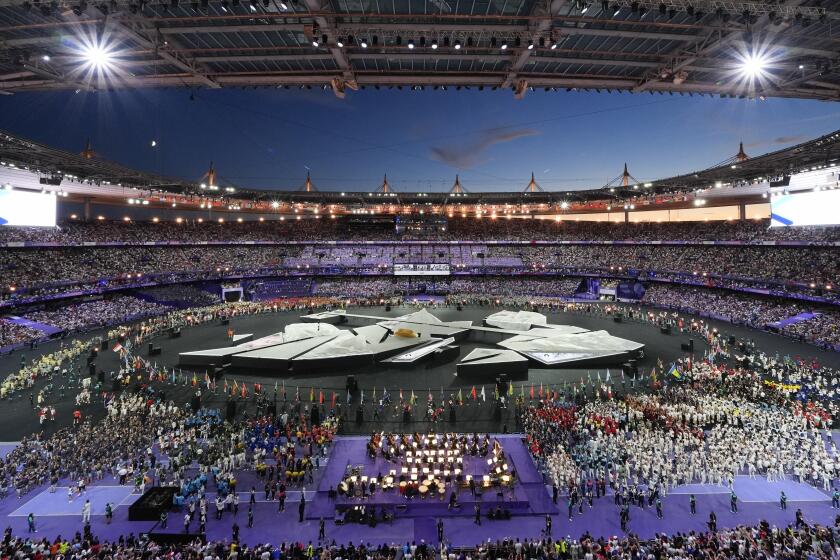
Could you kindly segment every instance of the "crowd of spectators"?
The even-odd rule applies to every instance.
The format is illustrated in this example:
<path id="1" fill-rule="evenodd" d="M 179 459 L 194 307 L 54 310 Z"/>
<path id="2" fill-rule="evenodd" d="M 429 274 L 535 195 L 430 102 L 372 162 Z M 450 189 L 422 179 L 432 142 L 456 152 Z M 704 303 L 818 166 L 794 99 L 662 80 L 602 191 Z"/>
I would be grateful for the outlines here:
<path id="1" fill-rule="evenodd" d="M 88 243 L 145 243 L 151 241 L 192 243 L 199 242 L 303 241 L 308 242 L 343 240 L 396 240 L 483 241 L 489 239 L 529 241 L 533 240 L 592 241 L 632 240 L 639 241 L 676 240 L 696 242 L 701 241 L 732 241 L 751 242 L 780 241 L 831 242 L 840 241 L 838 228 L 825 227 L 769 228 L 769 220 L 695 222 L 608 222 L 583 222 L 574 220 L 465 218 L 455 216 L 448 219 L 445 228 L 430 228 L 399 234 L 393 226 L 380 228 L 358 227 L 350 219 L 269 219 L 265 221 L 229 222 L 220 223 L 216 220 L 172 222 L 132 222 L 100 220 L 91 222 L 69 221 L 61 223 L 58 228 L 7 227 L 0 230 L 0 243 L 54 243 L 67 246 Z"/>
<path id="2" fill-rule="evenodd" d="M 573 296 L 581 281 L 580 277 L 560 277 L 528 278 L 492 276 L 491 277 L 471 278 L 460 277 L 454 278 L 450 284 L 450 292 L 454 297 L 475 296 L 492 298 L 497 297 L 541 297 L 545 296 L 564 297 L 569 297 Z"/>
<path id="3" fill-rule="evenodd" d="M 807 558 L 832 558 L 840 552 L 840 534 L 837 528 L 817 525 L 801 527 L 772 527 L 765 522 L 752 526 L 743 526 L 711 532 L 690 532 L 671 535 L 661 534 L 652 539 L 643 539 L 633 534 L 621 537 L 593 537 L 588 531 L 575 540 L 570 537 L 555 539 L 520 539 L 509 538 L 476 545 L 472 550 L 464 551 L 448 560 L 483 560 L 524 558 L 546 560 L 573 560 L 611 558 L 678 560 L 687 558 L 729 560 L 753 560 Z"/>
<path id="4" fill-rule="evenodd" d="M 645 293 L 643 302 L 652 304 L 693 314 L 700 314 L 722 318 L 736 324 L 741 324 L 760 329 L 771 328 L 786 335 L 819 345 L 833 347 L 840 344 L 840 310 L 792 300 L 744 294 L 730 291 L 661 284 L 650 284 Z M 786 325 L 777 323 L 801 314 L 801 319 Z"/>
<path id="5" fill-rule="evenodd" d="M 402 249 L 372 245 L 337 248 L 310 246 L 221 246 L 40 248 L 6 250 L 0 253 L 0 271 L 4 278 L 6 297 L 23 298 L 32 293 L 54 294 L 57 286 L 67 291 L 86 287 L 92 289 L 114 286 L 142 285 L 149 282 L 186 281 L 235 276 L 263 276 L 297 274 L 388 274 L 396 262 L 442 262 L 450 265 L 453 272 L 507 274 L 544 273 L 572 275 L 583 273 L 613 275 L 638 275 L 731 287 L 772 286 L 780 291 L 798 283 L 799 290 L 832 295 L 840 284 L 840 274 L 836 265 L 838 249 L 826 247 L 806 247 L 802 248 L 767 246 L 732 247 L 693 245 L 497 245 L 472 247 L 462 244 L 453 247 L 439 246 L 431 252 L 421 246 L 407 246 Z"/>
<path id="6" fill-rule="evenodd" d="M 67 332 L 85 331 L 109 325 L 140 319 L 144 317 L 166 313 L 171 307 L 129 296 L 117 296 L 108 298 L 63 305 L 52 310 L 27 312 L 26 317 L 36 322 L 58 327 Z"/>
<path id="7" fill-rule="evenodd" d="M 325 278 L 315 281 L 314 294 L 322 296 L 333 296 L 341 298 L 367 298 L 390 297 L 397 295 L 401 290 L 392 278 L 373 277 L 367 278 L 360 278 Z"/>
<path id="8" fill-rule="evenodd" d="M 80 560 L 91 560 L 97 558 L 121 558 L 127 560 L 138 560 L 144 558 L 201 558 L 215 560 L 303 560 L 314 557 L 324 560 L 433 560 L 489 560 L 525 558 L 539 560 L 580 560 L 588 558 L 652 558 L 660 560 L 678 560 L 688 558 L 715 558 L 721 560 L 750 560 L 810 558 L 834 558 L 840 551 L 840 535 L 836 528 L 818 525 L 799 527 L 772 527 L 764 523 L 710 532 L 693 532 L 644 539 L 632 534 L 621 537 L 594 537 L 587 531 L 576 538 L 568 537 L 529 539 L 507 538 L 478 543 L 473 547 L 461 549 L 447 548 L 437 551 L 426 543 L 410 544 L 372 545 L 363 543 L 317 543 L 310 556 L 305 542 L 264 543 L 252 546 L 224 541 L 196 542 L 165 546 L 135 535 L 123 536 L 113 542 L 80 535 L 70 539 L 36 539 L 9 535 L 0 548 L 0 552 L 6 557 L 35 558 L 62 555 Z"/>
<path id="9" fill-rule="evenodd" d="M 56 538 L 35 539 L 9 536 L 0 547 L 0 552 L 4 557 L 39 558 L 60 556 L 77 560 L 91 560 L 103 558 L 119 558 L 125 560 L 139 560 L 151 558 L 171 558 L 221 560 L 303 560 L 314 558 L 326 560 L 391 560 L 415 558 L 419 560 L 433 560 L 434 556 L 425 544 L 419 551 L 415 545 L 413 555 L 404 554 L 400 546 L 374 545 L 353 542 L 342 544 L 334 542 L 318 543 L 310 555 L 305 542 L 290 542 L 257 544 L 252 546 L 228 541 L 214 541 L 204 542 L 200 540 L 185 544 L 159 544 L 143 536 L 125 535 L 114 541 L 101 540 L 93 535 L 87 538 L 83 534 L 70 539 Z"/>
<path id="10" fill-rule="evenodd" d="M 819 345 L 836 347 L 840 346 L 840 312 L 826 309 L 817 312 L 812 318 L 805 320 L 792 323 L 781 328 L 781 332 L 785 335 Z"/>
<path id="11" fill-rule="evenodd" d="M 44 335 L 41 331 L 22 325 L 14 323 L 7 319 L 0 318 L 0 348 L 17 345 L 23 343 L 43 337 Z"/>
<path id="12" fill-rule="evenodd" d="M 162 303 L 168 305 L 177 305 L 183 307 L 197 307 L 216 304 L 220 301 L 220 295 L 212 293 L 190 284 L 174 284 L 142 289 L 136 293 L 141 297 Z"/>

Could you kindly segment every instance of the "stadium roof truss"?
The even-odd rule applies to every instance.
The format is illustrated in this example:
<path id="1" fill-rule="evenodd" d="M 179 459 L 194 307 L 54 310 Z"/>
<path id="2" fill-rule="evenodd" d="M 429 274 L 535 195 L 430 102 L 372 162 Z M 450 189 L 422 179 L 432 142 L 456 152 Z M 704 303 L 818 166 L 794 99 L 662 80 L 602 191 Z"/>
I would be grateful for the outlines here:
<path id="1" fill-rule="evenodd" d="M 840 129 L 821 137 L 784 149 L 747 159 L 731 159 L 704 170 L 651 182 L 568 191 L 541 191 L 481 192 L 479 184 L 475 190 L 456 192 L 410 192 L 372 188 L 366 192 L 344 192 L 297 189 L 258 189 L 224 188 L 209 192 L 196 183 L 138 171 L 106 160 L 60 150 L 0 131 L 0 165 L 25 169 L 45 177 L 59 179 L 70 178 L 77 182 L 88 182 L 94 187 L 108 186 L 133 187 L 156 192 L 180 195 L 263 202 L 306 203 L 363 207 L 413 204 L 417 205 L 500 204 L 559 204 L 563 202 L 587 203 L 591 201 L 626 200 L 634 197 L 685 192 L 719 186 L 723 181 L 729 187 L 761 181 L 782 181 L 785 176 L 823 166 L 840 164 Z M 96 194 L 96 188 L 91 188 L 91 194 Z"/>
<path id="2" fill-rule="evenodd" d="M 829 100 L 840 100 L 840 0 L 784 0 L 777 2 L 718 0 L 7 0 L 0 0 L 0 92 L 65 89 L 86 90 L 146 87 L 282 87 L 325 88 L 342 97 L 350 90 L 361 88 L 511 88 L 519 97 L 534 88 L 700 94 L 745 97 L 777 96 Z"/>

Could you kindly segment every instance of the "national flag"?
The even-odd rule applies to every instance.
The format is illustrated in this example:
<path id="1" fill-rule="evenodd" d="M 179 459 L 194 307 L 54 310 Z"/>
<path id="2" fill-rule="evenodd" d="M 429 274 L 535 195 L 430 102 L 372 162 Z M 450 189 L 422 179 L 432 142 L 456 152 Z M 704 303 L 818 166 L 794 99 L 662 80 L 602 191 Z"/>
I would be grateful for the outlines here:
<path id="1" fill-rule="evenodd" d="M 191 383 L 193 387 L 197 386 L 197 377 L 195 373 L 194 373 L 192 378 Z"/>
<path id="2" fill-rule="evenodd" d="M 332 392 L 331 404 L 331 408 L 335 408 L 337 397 L 337 395 L 335 391 Z"/>
<path id="3" fill-rule="evenodd" d="M 241 397 L 242 399 L 246 399 L 247 395 L 246 383 L 244 381 L 241 387 Z"/>
<path id="4" fill-rule="evenodd" d="M 530 399 L 533 400 L 534 398 L 534 386 L 533 383 L 530 389 Z"/>
<path id="5" fill-rule="evenodd" d="M 205 383 L 208 391 L 209 390 L 210 390 L 211 385 L 211 381 L 208 373 L 205 373 Z"/>
<path id="6" fill-rule="evenodd" d="M 471 391 L 470 395 L 473 400 L 477 400 L 477 393 L 476 388 L 474 385 L 471 390 Z"/>
<path id="7" fill-rule="evenodd" d="M 225 379 L 223 388 L 224 388 L 225 395 L 229 393 L 229 388 L 227 380 Z"/>
<path id="8" fill-rule="evenodd" d="M 668 374 L 672 376 L 677 379 L 681 379 L 681 375 L 682 375 L 679 369 L 676 365 L 676 363 L 672 363 L 669 369 Z"/>
<path id="9" fill-rule="evenodd" d="M 461 404 L 463 403 L 463 399 L 462 390 L 463 389 L 459 388 L 458 395 L 458 400 L 459 404 Z"/>
<path id="10" fill-rule="evenodd" d="M 323 405 L 324 403 L 324 395 L 323 390 L 319 390 L 319 404 Z"/>
<path id="11" fill-rule="evenodd" d="M 114 351 L 112 352 L 118 353 L 124 350 L 124 347 L 118 342 L 117 342 L 112 349 Z"/>
<path id="12" fill-rule="evenodd" d="M 410 397 L 410 403 L 413 407 L 415 405 L 416 401 L 416 396 L 414 390 L 412 389 Z"/>
<path id="13" fill-rule="evenodd" d="M 539 394 L 540 399 L 542 399 L 543 395 L 543 386 L 541 382 L 540 386 L 538 396 Z"/>
<path id="14" fill-rule="evenodd" d="M 509 382 L 508 393 L 509 396 L 513 396 L 514 394 L 514 387 L 512 383 L 513 382 Z"/>
<path id="15" fill-rule="evenodd" d="M 310 402 L 314 402 L 315 398 L 314 387 L 311 387 L 310 390 Z"/>
<path id="16" fill-rule="evenodd" d="M 262 388 L 261 384 L 257 383 L 255 383 L 254 386 L 254 393 L 257 394 L 261 394 L 262 392 Z"/>
<path id="17" fill-rule="evenodd" d="M 486 402 L 486 398 L 485 387 L 483 384 L 482 388 L 481 395 L 482 402 Z"/>
<path id="18" fill-rule="evenodd" d="M 295 391 L 295 402 L 299 402 L 300 400 L 299 386 L 296 386 Z"/>

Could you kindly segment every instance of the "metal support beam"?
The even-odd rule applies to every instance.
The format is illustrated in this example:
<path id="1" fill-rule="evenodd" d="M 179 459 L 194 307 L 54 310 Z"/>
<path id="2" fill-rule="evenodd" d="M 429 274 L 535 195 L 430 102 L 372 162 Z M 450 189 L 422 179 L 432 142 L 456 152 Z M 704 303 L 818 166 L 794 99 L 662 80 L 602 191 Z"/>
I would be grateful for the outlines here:
<path id="1" fill-rule="evenodd" d="M 342 49 L 336 45 L 339 34 L 334 25 L 324 16 L 317 15 L 313 17 L 319 28 L 319 33 L 326 34 L 328 38 L 328 48 L 337 66 L 341 71 L 341 77 L 346 85 L 352 89 L 357 87 L 357 82 L 350 63 Z M 324 9 L 319 0 L 303 0 L 304 4 L 310 12 L 320 12 Z M 334 86 L 333 90 L 338 98 L 343 98 L 344 88 L 336 89 Z"/>
<path id="2" fill-rule="evenodd" d="M 154 50 L 160 59 L 192 75 L 204 86 L 215 89 L 221 86 L 207 75 L 208 71 L 193 60 L 168 52 L 160 47 L 157 40 L 153 35 L 156 31 L 147 27 L 142 16 L 132 16 L 119 19 L 110 18 L 109 23 L 113 32 L 124 37 L 128 38 L 136 43 L 141 47 Z M 176 41 L 169 39 L 170 45 L 176 49 L 182 48 Z"/>
<path id="3" fill-rule="evenodd" d="M 159 27 L 159 32 L 164 35 L 200 34 L 207 33 L 211 34 L 228 33 L 280 32 L 284 31 L 293 32 L 302 32 L 304 28 L 303 23 L 265 24 L 254 23 L 256 24 L 234 25 L 219 25 L 185 26 Z"/>
<path id="4" fill-rule="evenodd" d="M 548 19 L 541 19 L 529 25 L 529 44 L 522 45 L 521 49 L 518 54 L 502 84 L 502 88 L 509 88 L 517 79 L 518 73 L 525 67 L 532 52 L 533 46 L 541 37 L 545 39 L 545 35 L 552 29 L 552 21 Z M 547 0 L 535 2 L 533 10 L 535 15 L 541 15 L 545 13 L 550 15 L 559 13 L 566 4 L 566 0 L 551 0 L 549 4 Z M 520 83 L 517 87 L 515 94 L 518 99 L 522 98 L 527 87 L 527 82 L 524 87 Z"/>
<path id="5" fill-rule="evenodd" d="M 425 23 L 421 24 L 405 23 L 374 23 L 368 24 L 346 23 L 337 24 L 336 28 L 339 34 L 357 34 L 362 33 L 384 35 L 401 33 L 406 34 L 431 36 L 462 33 L 466 34 L 503 37 L 519 36 L 525 38 L 538 39 L 540 35 L 547 36 L 552 27 L 552 19 L 548 17 L 539 17 L 531 25 L 491 24 L 478 25 L 465 23 L 439 24 Z M 603 37 L 677 41 L 682 42 L 696 41 L 698 35 L 692 32 L 680 33 L 649 31 L 638 31 L 630 29 L 606 29 L 581 26 L 588 22 L 575 22 L 567 26 L 558 26 L 554 28 L 559 36 L 568 35 L 577 35 Z M 553 0 L 552 5 L 565 5 L 565 0 Z"/>

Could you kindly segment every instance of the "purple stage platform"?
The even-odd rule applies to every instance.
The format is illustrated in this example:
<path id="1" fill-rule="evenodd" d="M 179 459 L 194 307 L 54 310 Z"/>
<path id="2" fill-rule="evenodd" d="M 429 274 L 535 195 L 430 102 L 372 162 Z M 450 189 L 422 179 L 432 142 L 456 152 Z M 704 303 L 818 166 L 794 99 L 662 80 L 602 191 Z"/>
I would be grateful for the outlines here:
<path id="1" fill-rule="evenodd" d="M 286 511 L 279 512 L 277 502 L 265 502 L 259 477 L 252 471 L 238 473 L 239 491 L 246 492 L 252 485 L 258 489 L 258 500 L 254 507 L 254 527 L 247 528 L 247 497 L 243 493 L 239 514 L 225 513 L 221 521 L 209 516 L 206 536 L 211 540 L 229 540 L 234 521 L 240 526 L 242 541 L 246 543 L 317 542 L 319 518 L 326 518 L 326 538 L 341 543 L 402 543 L 409 541 L 437 543 L 435 524 L 438 518 L 443 519 L 445 539 L 455 546 L 472 546 L 478 542 L 506 538 L 539 538 L 545 526 L 544 511 L 553 507 L 553 537 L 578 538 L 585 530 L 596 536 L 620 535 L 619 511 L 611 496 L 594 500 L 594 507 L 585 506 L 582 514 L 575 513 L 568 519 L 566 497 L 561 497 L 556 507 L 551 503 L 550 490 L 545 487 L 524 446 L 517 446 L 518 436 L 499 436 L 506 453 L 514 464 L 532 511 L 515 514 L 510 521 L 490 521 L 485 518 L 480 526 L 474 524 L 471 515 L 441 515 L 440 511 L 420 503 L 416 515 L 398 516 L 392 523 L 380 523 L 374 528 L 358 524 L 336 525 L 330 521 L 336 505 L 325 495 L 331 484 L 341 479 L 347 462 L 357 465 L 366 463 L 365 438 L 338 438 L 331 450 L 329 458 L 316 473 L 314 483 L 305 487 L 307 501 L 304 522 L 297 522 L 301 487 L 289 489 Z M 719 528 L 758 523 L 762 519 L 775 526 L 785 526 L 793 522 L 796 509 L 801 508 L 808 522 L 831 524 L 840 510 L 831 509 L 830 497 L 821 490 L 792 480 L 769 483 L 764 479 L 738 476 L 734 488 L 741 499 L 738 513 L 729 513 L 729 490 L 717 485 L 692 485 L 675 488 L 663 500 L 664 519 L 657 519 L 654 508 L 631 508 L 629 530 L 647 539 L 659 533 L 703 531 L 710 511 L 717 513 Z M 38 538 L 67 537 L 82 529 L 81 512 L 85 497 L 77 497 L 68 503 L 65 487 L 51 494 L 46 486 L 33 490 L 19 499 L 12 493 L 0 502 L 0 520 L 18 535 L 27 535 L 26 514 L 35 513 Z M 132 493 L 130 487 L 118 487 L 112 478 L 89 485 L 88 496 L 94 504 L 91 530 L 101 539 L 115 539 L 121 535 L 162 530 L 155 522 L 128 522 L 128 506 L 140 496 Z M 183 531 L 183 512 L 172 509 L 168 528 L 162 531 L 174 533 Z M 113 524 L 108 525 L 101 514 L 105 501 L 115 504 Z M 697 498 L 697 515 L 689 514 L 688 494 L 694 492 Z M 779 509 L 778 496 L 783 489 L 788 497 L 788 510 Z M 208 498 L 215 494 L 215 485 L 208 486 Z M 469 491 L 461 491 L 461 503 L 467 498 Z M 470 513 L 472 507 L 461 506 Z"/>
<path id="2" fill-rule="evenodd" d="M 555 514 L 559 511 L 546 494 L 542 478 L 529 455 L 521 435 L 495 435 L 490 438 L 498 439 L 507 458 L 516 472 L 518 479 L 512 490 L 506 488 L 500 497 L 496 488 L 485 489 L 478 497 L 473 497 L 469 490 L 461 489 L 458 494 L 459 508 L 450 510 L 448 504 L 451 487 L 442 497 L 436 496 L 423 499 L 419 497 L 409 499 L 400 495 L 397 489 L 386 491 L 378 490 L 371 496 L 364 498 L 349 498 L 340 494 L 335 500 L 328 497 L 329 490 L 337 488 L 345 473 L 347 466 L 362 467 L 362 474 L 369 476 L 387 475 L 389 470 L 398 468 L 396 463 L 390 462 L 378 455 L 374 460 L 367 455 L 366 447 L 369 437 L 341 437 L 334 445 L 329 463 L 321 479 L 317 493 L 306 514 L 308 519 L 333 518 L 337 508 L 345 509 L 357 505 L 382 507 L 389 511 L 397 511 L 397 517 L 472 517 L 477 503 L 485 513 L 490 507 L 506 509 L 514 515 L 536 515 Z M 465 457 L 463 466 L 464 474 L 471 474 L 478 480 L 488 471 L 482 457 Z"/>

